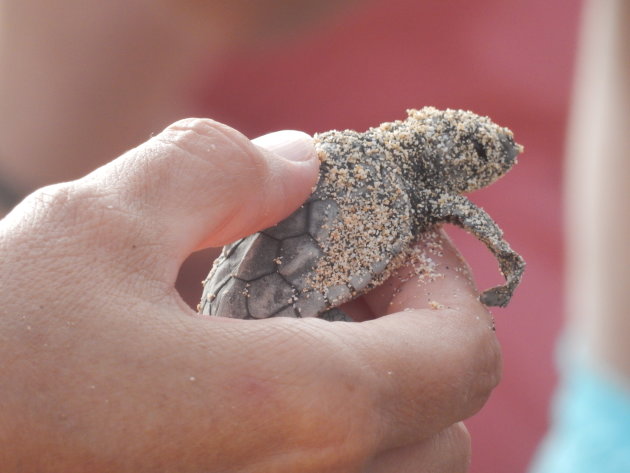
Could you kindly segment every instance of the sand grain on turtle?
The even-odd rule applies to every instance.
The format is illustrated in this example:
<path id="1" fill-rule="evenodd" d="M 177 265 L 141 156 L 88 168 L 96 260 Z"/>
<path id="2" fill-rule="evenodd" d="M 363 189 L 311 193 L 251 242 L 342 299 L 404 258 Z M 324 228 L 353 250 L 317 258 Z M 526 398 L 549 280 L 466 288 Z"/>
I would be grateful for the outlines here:
<path id="1" fill-rule="evenodd" d="M 335 308 L 380 284 L 414 255 L 414 242 L 441 223 L 452 223 L 465 229 L 485 244 L 495 256 L 506 283 L 483 292 L 479 299 L 488 306 L 506 306 L 519 283 L 525 266 L 523 259 L 504 241 L 502 231 L 486 212 L 472 203 L 464 194 L 489 185 L 510 170 L 523 148 L 514 142 L 512 131 L 493 123 L 490 119 L 463 110 L 442 110 L 426 107 L 419 110 L 409 110 L 406 120 L 385 123 L 361 133 L 351 130 L 325 132 L 315 136 L 315 145 L 321 162 L 320 179 L 313 193 L 303 205 L 290 216 L 276 225 L 226 246 L 204 282 L 204 290 L 198 311 L 206 315 L 256 319 L 279 316 L 302 317 L 318 316 L 330 320 L 345 320 L 347 316 Z"/>

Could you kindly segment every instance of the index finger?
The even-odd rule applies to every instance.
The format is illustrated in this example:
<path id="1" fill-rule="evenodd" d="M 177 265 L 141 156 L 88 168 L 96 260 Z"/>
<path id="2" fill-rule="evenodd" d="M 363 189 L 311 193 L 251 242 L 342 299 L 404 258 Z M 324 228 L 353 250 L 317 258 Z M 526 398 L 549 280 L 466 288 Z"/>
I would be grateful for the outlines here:
<path id="1" fill-rule="evenodd" d="M 500 378 L 501 363 L 499 347 L 489 312 L 479 301 L 466 264 L 445 236 L 441 235 L 434 242 L 442 249 L 430 251 L 435 272 L 428 279 L 425 271 L 415 275 L 415 270 L 407 266 L 383 285 L 365 296 L 365 301 L 376 314 L 392 314 L 387 316 L 357 324 L 343 325 L 343 330 L 355 331 L 348 343 L 366 360 L 365 364 L 373 378 L 376 405 L 380 412 L 382 444 L 391 447 L 426 438 L 454 423 L 469 417 L 479 410 Z"/>

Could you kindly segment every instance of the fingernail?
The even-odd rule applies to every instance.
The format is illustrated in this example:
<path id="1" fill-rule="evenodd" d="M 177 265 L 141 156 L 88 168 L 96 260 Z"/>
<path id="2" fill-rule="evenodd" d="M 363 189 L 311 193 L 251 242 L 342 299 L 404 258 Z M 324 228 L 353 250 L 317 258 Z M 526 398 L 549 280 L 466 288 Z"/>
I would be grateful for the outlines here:
<path id="1" fill-rule="evenodd" d="M 292 130 L 284 130 L 264 135 L 253 140 L 254 144 L 265 149 L 290 161 L 300 162 L 307 161 L 313 158 L 315 154 L 312 138 L 307 134 L 303 132 Z"/>

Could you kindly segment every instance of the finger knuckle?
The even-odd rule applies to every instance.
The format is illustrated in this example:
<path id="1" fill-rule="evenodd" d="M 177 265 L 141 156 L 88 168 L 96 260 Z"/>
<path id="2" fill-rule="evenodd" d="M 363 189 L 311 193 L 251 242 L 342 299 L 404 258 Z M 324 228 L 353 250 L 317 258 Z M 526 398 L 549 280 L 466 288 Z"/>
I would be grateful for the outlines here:
<path id="1" fill-rule="evenodd" d="M 188 154 L 199 156 L 205 156 L 211 158 L 218 155 L 223 155 L 229 150 L 234 147 L 239 148 L 249 141 L 238 131 L 228 126 L 214 120 L 205 118 L 187 118 L 178 121 L 169 126 L 159 135 L 155 137 L 161 141 L 177 146 L 180 149 Z"/>
<path id="2" fill-rule="evenodd" d="M 190 195 L 204 195 L 209 193 L 226 201 L 232 198 L 242 199 L 242 192 L 252 192 L 251 188 L 242 184 L 266 182 L 269 178 L 270 170 L 262 153 L 243 135 L 235 129 L 210 119 L 188 118 L 174 123 L 166 128 L 164 132 L 154 138 L 164 148 L 159 154 L 163 159 L 152 159 L 150 165 L 152 178 L 159 180 L 162 188 L 173 182 L 173 173 L 178 175 L 177 187 L 190 189 Z"/>
<path id="3" fill-rule="evenodd" d="M 178 121 L 168 126 L 161 135 L 161 138 L 165 138 L 169 141 L 178 145 L 184 149 L 190 151 L 195 151 L 208 137 L 216 134 L 219 124 L 209 119 L 191 118 L 187 118 Z"/>

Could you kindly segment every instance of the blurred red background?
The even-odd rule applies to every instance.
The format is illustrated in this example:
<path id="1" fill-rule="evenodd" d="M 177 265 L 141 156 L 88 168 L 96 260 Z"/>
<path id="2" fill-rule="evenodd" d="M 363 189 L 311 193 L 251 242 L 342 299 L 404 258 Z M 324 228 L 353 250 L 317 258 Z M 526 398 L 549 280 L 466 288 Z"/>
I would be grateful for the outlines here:
<path id="1" fill-rule="evenodd" d="M 504 348 L 504 379 L 482 412 L 467 422 L 473 437 L 473 473 L 524 472 L 546 427 L 549 400 L 556 380 L 553 362 L 554 344 L 562 323 L 562 227 L 561 182 L 564 133 L 569 102 L 580 5 L 576 0 L 427 0 L 380 0 L 357 5 L 337 19 L 295 36 L 291 42 L 263 45 L 255 50 L 241 51 L 225 62 L 209 87 L 202 91 L 203 114 L 232 125 L 252 138 L 269 131 L 288 128 L 313 132 L 336 128 L 364 129 L 378 123 L 404 117 L 405 109 L 432 105 L 442 108 L 465 108 L 487 116 L 514 131 L 517 141 L 526 147 L 518 166 L 500 182 L 473 195 L 471 199 L 485 208 L 503 228 L 511 245 L 524 256 L 528 264 L 524 279 L 508 309 L 494 309 L 498 332 Z M 472 266 L 477 282 L 482 289 L 500 280 L 496 263 L 484 248 L 471 237 L 448 228 Z"/>

